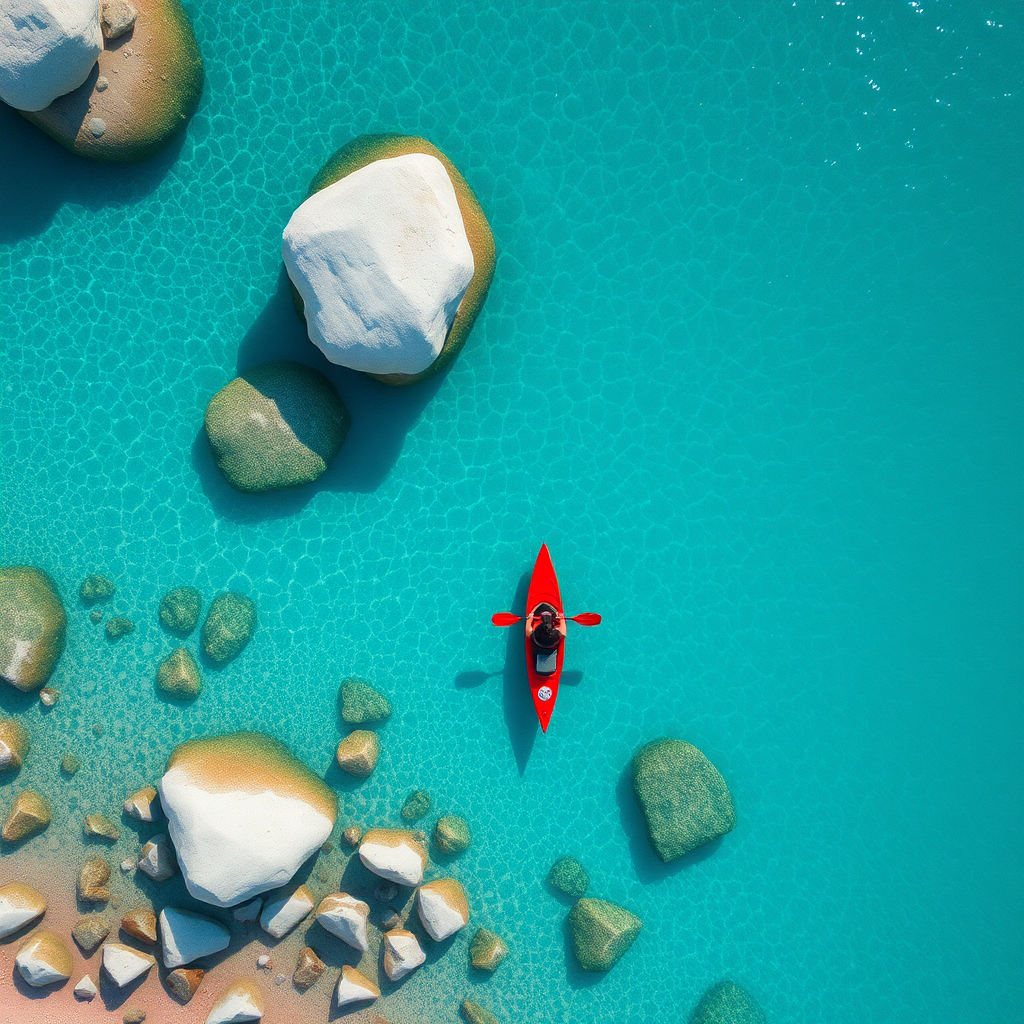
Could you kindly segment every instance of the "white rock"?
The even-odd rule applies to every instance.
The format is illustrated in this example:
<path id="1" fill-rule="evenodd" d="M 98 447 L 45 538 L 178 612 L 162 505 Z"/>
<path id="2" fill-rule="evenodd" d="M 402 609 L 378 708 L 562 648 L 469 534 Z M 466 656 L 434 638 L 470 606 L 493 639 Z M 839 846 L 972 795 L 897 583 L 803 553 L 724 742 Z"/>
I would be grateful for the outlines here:
<path id="1" fill-rule="evenodd" d="M 0 99 L 19 110 L 40 111 L 58 97 L 75 89 L 86 80 L 103 48 L 99 7 L 97 0 L 4 0 L 0 13 Z"/>
<path id="2" fill-rule="evenodd" d="M 86 974 L 74 987 L 73 992 L 76 998 L 81 1001 L 90 1001 L 96 997 L 98 990 L 90 975 Z"/>
<path id="3" fill-rule="evenodd" d="M 272 936 L 279 939 L 288 933 L 308 915 L 315 905 L 314 898 L 306 886 L 302 885 L 291 894 L 266 902 L 260 917 L 260 926 Z"/>
<path id="4" fill-rule="evenodd" d="M 353 966 L 343 965 L 336 989 L 336 1000 L 339 1007 L 344 1006 L 351 1003 L 374 1000 L 380 997 L 380 989 Z"/>
<path id="5" fill-rule="evenodd" d="M 73 961 L 66 942 L 58 935 L 51 931 L 44 930 L 35 932 L 21 945 L 15 958 L 15 964 L 19 973 L 25 982 L 33 987 L 40 987 L 64 981 L 70 977 L 73 967 Z"/>
<path id="6" fill-rule="evenodd" d="M 408 974 L 423 963 L 426 958 L 418 940 L 413 933 L 403 929 L 395 929 L 384 934 L 384 970 L 390 980 L 396 981 Z"/>
<path id="7" fill-rule="evenodd" d="M 363 837 L 359 850 L 360 859 L 366 868 L 380 877 L 402 885 L 415 886 L 421 884 L 427 860 L 426 851 L 413 833 L 403 830 L 371 829 Z"/>
<path id="8" fill-rule="evenodd" d="M 423 885 L 418 891 L 417 908 L 420 919 L 426 931 L 436 941 L 442 941 L 454 934 L 467 924 L 469 919 L 468 905 L 464 891 L 459 882 L 451 878 L 444 878 Z"/>
<path id="9" fill-rule="evenodd" d="M 281 746 L 258 734 L 235 734 L 188 742 L 177 748 L 159 785 L 161 802 L 188 890 L 193 897 L 220 907 L 230 907 L 288 883 L 303 862 L 318 850 L 331 833 L 338 808 L 333 792 Z"/>
<path id="10" fill-rule="evenodd" d="M 250 922 L 254 921 L 259 917 L 263 902 L 262 897 L 258 897 L 236 907 L 233 912 L 234 919 L 240 922 Z"/>
<path id="11" fill-rule="evenodd" d="M 322 927 L 354 948 L 363 952 L 368 951 L 367 922 L 370 908 L 368 904 L 344 893 L 326 895 L 317 908 L 317 920 Z"/>
<path id="12" fill-rule="evenodd" d="M 150 839 L 142 848 L 138 868 L 155 881 L 164 881 L 173 876 L 177 869 L 177 865 L 174 850 L 167 835 L 159 834 Z"/>
<path id="13" fill-rule="evenodd" d="M 463 295 L 474 274 L 474 259 L 452 182 L 443 164 L 433 155 L 414 153 L 373 162 L 307 198 L 293 214 L 283 233 L 282 253 L 287 272 L 304 303 L 309 337 L 332 362 L 366 372 L 414 374 L 426 369 L 440 353 Z"/>
<path id="14" fill-rule="evenodd" d="M 104 969 L 117 986 L 123 987 L 146 973 L 156 962 L 155 957 L 123 944 L 107 942 L 102 946 L 102 964 Z"/>
<path id="15" fill-rule="evenodd" d="M 199 914 L 175 908 L 165 908 L 159 915 L 160 936 L 165 967 L 171 969 L 185 965 L 200 957 L 221 951 L 230 944 L 230 931 L 219 922 Z"/>
<path id="16" fill-rule="evenodd" d="M 139 820 L 150 822 L 159 821 L 164 817 L 155 787 L 147 786 L 129 796 L 124 802 L 124 810 L 126 814 Z"/>
<path id="17" fill-rule="evenodd" d="M 23 883 L 13 882 L 0 887 L 0 938 L 4 938 L 42 916 L 46 909 L 46 899 L 33 888 Z"/>
<path id="18" fill-rule="evenodd" d="M 267 954 L 263 954 L 257 958 L 257 967 L 268 970 L 272 963 L 271 957 Z"/>
<path id="19" fill-rule="evenodd" d="M 264 1011 L 262 997 L 255 983 L 248 979 L 240 979 L 224 989 L 213 1006 L 206 1020 L 206 1024 L 238 1024 L 261 1020 Z"/>

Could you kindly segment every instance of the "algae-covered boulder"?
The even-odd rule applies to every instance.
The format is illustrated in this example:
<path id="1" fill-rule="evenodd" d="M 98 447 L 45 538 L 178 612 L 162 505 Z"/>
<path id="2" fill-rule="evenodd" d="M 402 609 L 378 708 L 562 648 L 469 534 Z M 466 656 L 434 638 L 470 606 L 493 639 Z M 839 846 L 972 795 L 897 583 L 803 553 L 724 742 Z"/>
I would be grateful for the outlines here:
<path id="1" fill-rule="evenodd" d="M 205 975 L 205 971 L 201 969 L 191 969 L 179 968 L 169 972 L 165 979 L 166 986 L 181 1003 L 186 1004 L 192 999 L 199 987 Z"/>
<path id="2" fill-rule="evenodd" d="M 470 943 L 469 952 L 471 965 L 474 969 L 490 972 L 495 971 L 508 954 L 508 946 L 498 935 L 486 928 L 479 928 Z"/>
<path id="3" fill-rule="evenodd" d="M 493 1013 L 474 1001 L 470 1000 L 464 1000 L 461 1005 L 460 1009 L 463 1017 L 467 1024 L 501 1024 Z"/>
<path id="4" fill-rule="evenodd" d="M 42 570 L 29 566 L 0 567 L 0 678 L 23 691 L 31 691 L 43 685 L 50 676 L 64 649 L 67 619 L 65 611 L 53 580 Z"/>
<path id="5" fill-rule="evenodd" d="M 74 84 L 74 88 L 45 107 L 23 115 L 70 151 L 91 159 L 119 162 L 142 160 L 163 148 L 183 129 L 198 105 L 203 85 L 202 60 L 193 30 L 179 0 L 132 0 L 137 16 L 130 29 L 102 42 L 102 47 Z M 93 1 L 91 8 L 99 36 L 99 5 Z"/>
<path id="6" fill-rule="evenodd" d="M 429 813 L 432 801 L 428 792 L 421 790 L 415 790 L 408 795 L 401 811 L 401 817 L 406 821 L 411 823 L 417 821 Z"/>
<path id="7" fill-rule="evenodd" d="M 368 730 L 355 730 L 339 742 L 336 753 L 336 760 L 340 769 L 357 778 L 365 778 L 372 774 L 378 760 L 380 751 L 380 743 L 376 734 Z"/>
<path id="8" fill-rule="evenodd" d="M 293 985 L 301 992 L 307 991 L 312 985 L 316 983 L 326 970 L 326 965 L 311 947 L 305 946 L 300 953 L 293 974 Z"/>
<path id="9" fill-rule="evenodd" d="M 590 898 L 584 898 L 577 901 L 569 913 L 569 922 L 575 954 L 581 967 L 589 971 L 603 972 L 612 968 L 631 946 L 642 929 L 642 921 L 628 910 L 611 902 Z"/>
<path id="10" fill-rule="evenodd" d="M 45 830 L 51 822 L 51 807 L 46 798 L 36 791 L 26 790 L 18 795 L 2 828 L 2 839 L 7 842 L 17 842 Z"/>
<path id="11" fill-rule="evenodd" d="M 157 674 L 157 684 L 160 690 L 173 696 L 184 699 L 193 699 L 198 696 L 202 688 L 202 678 L 199 668 L 190 652 L 185 647 L 179 647 L 160 663 Z"/>
<path id="12" fill-rule="evenodd" d="M 760 1007 L 742 987 L 728 979 L 723 979 L 707 990 L 695 1008 L 690 1018 L 690 1024 L 767 1024 L 767 1019 Z"/>
<path id="13" fill-rule="evenodd" d="M 305 861 L 317 851 L 330 835 L 337 815 L 337 797 L 316 774 L 295 758 L 283 744 L 261 733 L 243 732 L 188 741 L 174 749 L 159 785 L 160 799 L 188 891 L 194 898 L 221 907 L 229 907 L 286 884 Z"/>
<path id="14" fill-rule="evenodd" d="M 91 813 L 86 815 L 84 829 L 85 835 L 114 842 L 120 838 L 120 830 L 117 826 L 107 815 L 100 813 Z"/>
<path id="15" fill-rule="evenodd" d="M 112 640 L 117 640 L 124 636 L 129 634 L 134 631 L 135 626 L 133 620 L 123 616 L 118 616 L 108 620 L 105 625 L 105 629 L 108 637 Z"/>
<path id="16" fill-rule="evenodd" d="M 448 365 L 462 348 L 485 299 L 495 267 L 494 239 L 485 215 L 464 178 L 442 152 L 422 138 L 393 134 L 359 136 L 335 153 L 312 181 L 309 197 L 296 209 L 283 233 L 282 255 L 312 342 L 333 362 L 372 374 L 387 384 L 398 385 L 419 381 Z"/>
<path id="17" fill-rule="evenodd" d="M 21 766 L 30 746 L 29 734 L 16 720 L 9 718 L 0 718 L 0 771 L 15 770 Z"/>
<path id="18" fill-rule="evenodd" d="M 111 928 L 111 921 L 102 912 L 81 916 L 72 929 L 72 936 L 85 955 L 90 956 L 106 938 Z"/>
<path id="19" fill-rule="evenodd" d="M 392 708 L 388 699 L 360 677 L 351 677 L 342 682 L 340 689 L 341 717 L 346 724 L 353 725 L 375 724 L 384 722 L 391 716 Z"/>
<path id="20" fill-rule="evenodd" d="M 471 844 L 472 839 L 469 824 L 464 818 L 456 815 L 445 815 L 437 820 L 433 835 L 434 842 L 438 849 L 449 855 L 459 855 L 467 850 Z"/>
<path id="21" fill-rule="evenodd" d="M 100 574 L 92 574 L 84 579 L 80 585 L 79 592 L 79 597 L 83 604 L 90 605 L 107 601 L 112 598 L 116 590 L 115 584 L 108 578 Z"/>
<path id="22" fill-rule="evenodd" d="M 575 899 L 583 897 L 589 888 L 590 880 L 588 875 L 581 863 L 571 856 L 563 856 L 558 858 L 552 866 L 547 877 L 548 884 L 553 888 Z"/>
<path id="23" fill-rule="evenodd" d="M 110 869 L 108 863 L 102 858 L 93 858 L 86 862 L 80 870 L 77 886 L 78 899 L 83 902 L 94 903 L 107 903 L 110 898 L 110 892 L 107 886 L 110 876 Z"/>
<path id="24" fill-rule="evenodd" d="M 210 401 L 205 414 L 205 429 L 216 464 L 233 488 L 246 492 L 260 493 L 308 483 L 318 478 L 339 453 L 351 423 L 349 413 L 330 381 L 315 369 L 289 362 L 280 362 L 249 369 L 217 392 Z"/>
<path id="25" fill-rule="evenodd" d="M 211 604 L 202 628 L 202 644 L 205 654 L 215 662 L 223 664 L 238 656 L 248 643 L 255 629 L 257 614 L 255 603 L 245 595 L 234 592 L 225 592 L 217 596 Z"/>
<path id="26" fill-rule="evenodd" d="M 166 629 L 183 636 L 189 635 L 194 629 L 198 622 L 202 604 L 201 594 L 196 588 L 189 586 L 179 586 L 168 591 L 161 600 L 159 608 L 159 620 Z"/>
<path id="27" fill-rule="evenodd" d="M 729 832 L 735 827 L 736 817 L 730 792 L 722 776 L 700 750 L 685 741 L 663 738 L 646 744 L 636 752 L 632 765 L 634 789 L 646 819 L 650 841 L 657 855 L 665 862 L 669 862 Z"/>

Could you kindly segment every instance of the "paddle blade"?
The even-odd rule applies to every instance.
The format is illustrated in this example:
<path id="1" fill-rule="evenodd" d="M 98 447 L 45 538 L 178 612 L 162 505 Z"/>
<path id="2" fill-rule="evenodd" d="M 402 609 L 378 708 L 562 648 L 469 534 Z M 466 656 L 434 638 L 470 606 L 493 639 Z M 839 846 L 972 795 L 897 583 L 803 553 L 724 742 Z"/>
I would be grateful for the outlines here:
<path id="1" fill-rule="evenodd" d="M 496 626 L 503 627 L 511 625 L 521 621 L 521 616 L 506 612 L 492 614 L 492 623 Z"/>
<path id="2" fill-rule="evenodd" d="M 582 626 L 596 626 L 600 624 L 602 620 L 601 616 L 596 613 L 582 613 L 569 619 Z"/>

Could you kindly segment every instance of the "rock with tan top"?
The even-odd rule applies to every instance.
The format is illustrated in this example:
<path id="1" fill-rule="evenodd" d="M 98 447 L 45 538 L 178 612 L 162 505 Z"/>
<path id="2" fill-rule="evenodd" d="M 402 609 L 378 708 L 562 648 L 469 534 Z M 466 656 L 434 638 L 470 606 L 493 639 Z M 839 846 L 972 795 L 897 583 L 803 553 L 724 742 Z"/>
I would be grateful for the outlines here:
<path id="1" fill-rule="evenodd" d="M 46 829 L 51 821 L 51 809 L 48 801 L 40 793 L 27 789 L 18 795 L 0 833 L 4 841 L 9 842 L 21 841 Z"/>
<path id="2" fill-rule="evenodd" d="M 355 968 L 345 964 L 338 981 L 336 991 L 336 999 L 338 1008 L 352 1003 L 372 1001 L 380 997 L 380 989 L 369 979 Z"/>
<path id="3" fill-rule="evenodd" d="M 426 850 L 414 831 L 376 828 L 370 830 L 363 836 L 359 849 L 360 859 L 365 867 L 378 876 L 401 885 L 416 886 L 421 883 L 427 862 Z"/>
<path id="4" fill-rule="evenodd" d="M 269 900 L 265 904 L 260 917 L 260 926 L 274 938 L 280 939 L 300 923 L 314 909 L 315 901 L 311 892 L 305 885 L 301 885 L 293 893 Z"/>
<path id="5" fill-rule="evenodd" d="M 368 951 L 367 922 L 370 909 L 368 904 L 346 893 L 330 894 L 322 900 L 317 909 L 316 916 L 321 927 L 356 949 L 364 952 Z"/>
<path id="6" fill-rule="evenodd" d="M 355 730 L 339 742 L 336 753 L 337 764 L 343 771 L 357 778 L 366 778 L 372 773 L 378 761 L 380 750 L 380 741 L 374 732 L 367 730 Z"/>
<path id="7" fill-rule="evenodd" d="M 220 907 L 230 907 L 288 883 L 303 862 L 316 852 L 330 835 L 337 815 L 337 798 L 324 782 L 291 754 L 284 745 L 261 733 L 243 732 L 186 742 L 175 749 L 158 787 L 169 830 L 189 892 L 195 898 Z"/>
<path id="8" fill-rule="evenodd" d="M 293 975 L 293 984 L 300 991 L 305 992 L 316 983 L 326 970 L 326 965 L 311 947 L 306 946 L 300 952 Z"/>
<path id="9" fill-rule="evenodd" d="M 46 683 L 64 649 L 67 619 L 65 611 L 53 580 L 43 571 L 28 565 L 0 568 L 0 678 L 23 691 L 32 691 Z M 18 4 L 24 0 L 12 0 Z"/>
<path id="10" fill-rule="evenodd" d="M 214 1004 L 206 1020 L 206 1024 L 241 1024 L 260 1020 L 265 1012 L 262 995 L 254 982 L 248 979 L 240 979 L 225 988 Z"/>
<path id="11" fill-rule="evenodd" d="M 107 815 L 100 813 L 87 814 L 85 821 L 84 831 L 87 836 L 116 842 L 120 836 L 120 830 L 116 825 Z"/>
<path id="12" fill-rule="evenodd" d="M 72 936 L 79 947 L 86 956 L 91 956 L 109 934 L 111 926 L 109 919 L 103 913 L 96 913 L 81 916 L 72 929 Z"/>
<path id="13" fill-rule="evenodd" d="M 167 987 L 178 1000 L 183 1003 L 188 1003 L 196 993 L 205 975 L 205 971 L 201 969 L 193 969 L 179 968 L 170 972 L 165 979 Z"/>
<path id="14" fill-rule="evenodd" d="M 152 786 L 147 786 L 130 795 L 124 802 L 124 812 L 129 816 L 145 822 L 153 822 L 162 820 L 164 816 L 160 804 L 156 788 Z"/>
<path id="15" fill-rule="evenodd" d="M 20 768 L 27 753 L 30 745 L 29 734 L 16 720 L 9 718 L 2 718 L 0 722 L 0 771 L 13 770 Z"/>
<path id="16" fill-rule="evenodd" d="M 165 881 L 174 875 L 177 869 L 177 862 L 174 849 L 167 835 L 162 833 L 152 837 L 141 849 L 138 868 L 155 881 L 160 882 Z"/>
<path id="17" fill-rule="evenodd" d="M 166 908 L 160 912 L 159 922 L 164 964 L 167 968 L 181 967 L 201 957 L 221 951 L 230 944 L 230 931 L 216 920 L 188 911 L 175 908 Z"/>
<path id="18" fill-rule="evenodd" d="M 75 986 L 73 990 L 73 994 L 77 1000 L 86 1002 L 91 1001 L 98 995 L 98 990 L 90 975 L 86 973 Z"/>
<path id="19" fill-rule="evenodd" d="M 412 932 L 402 929 L 395 929 L 384 933 L 384 970 L 390 980 L 397 981 L 424 963 L 426 956 L 417 938 Z"/>
<path id="20" fill-rule="evenodd" d="M 110 877 L 110 867 L 103 858 L 93 858 L 86 862 L 80 870 L 77 885 L 78 899 L 83 902 L 98 903 L 104 903 L 110 900 L 110 892 L 106 885 Z"/>
<path id="21" fill-rule="evenodd" d="M 124 987 L 148 972 L 156 963 L 155 957 L 120 943 L 107 942 L 102 948 L 102 962 L 103 968 L 114 983 L 119 987 Z"/>
<path id="22" fill-rule="evenodd" d="M 46 907 L 45 898 L 31 886 L 18 882 L 12 882 L 0 887 L 0 939 L 7 937 L 30 923 L 35 921 L 45 913 Z"/>
<path id="23" fill-rule="evenodd" d="M 443 878 L 425 884 L 418 889 L 417 908 L 419 917 L 426 931 L 436 941 L 442 941 L 453 935 L 468 923 L 469 919 L 468 903 L 463 888 L 459 882 L 452 878 Z"/>
<path id="24" fill-rule="evenodd" d="M 15 957 L 15 964 L 23 980 L 32 987 L 40 987 L 65 981 L 70 978 L 73 967 L 72 956 L 67 944 L 57 933 L 47 930 L 41 930 L 28 937 L 21 945 Z"/>
<path id="25" fill-rule="evenodd" d="M 142 942 L 151 945 L 155 945 L 157 941 L 157 919 L 153 911 L 147 908 L 141 908 L 131 911 L 123 916 L 120 927 L 125 933 Z"/>
<path id="26" fill-rule="evenodd" d="M 111 40 L 120 38 L 132 29 L 137 19 L 138 12 L 132 5 L 122 0 L 108 0 L 101 4 L 101 27 L 104 37 Z"/>

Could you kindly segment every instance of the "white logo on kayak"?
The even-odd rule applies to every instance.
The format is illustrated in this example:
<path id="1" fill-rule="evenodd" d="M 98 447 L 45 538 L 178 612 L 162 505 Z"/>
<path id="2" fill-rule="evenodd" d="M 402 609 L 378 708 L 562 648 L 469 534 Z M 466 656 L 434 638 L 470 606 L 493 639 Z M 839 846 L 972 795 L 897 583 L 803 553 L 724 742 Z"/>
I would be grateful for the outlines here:
<path id="1" fill-rule="evenodd" d="M 552 696 L 552 691 L 550 687 L 546 686 L 542 686 L 537 693 L 539 699 L 544 702 L 550 700 Z"/>

